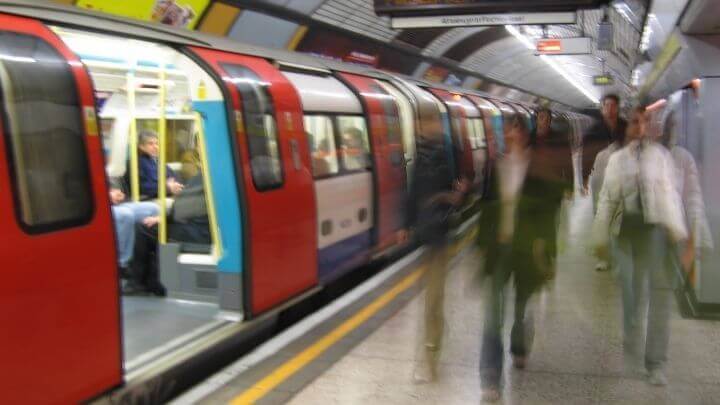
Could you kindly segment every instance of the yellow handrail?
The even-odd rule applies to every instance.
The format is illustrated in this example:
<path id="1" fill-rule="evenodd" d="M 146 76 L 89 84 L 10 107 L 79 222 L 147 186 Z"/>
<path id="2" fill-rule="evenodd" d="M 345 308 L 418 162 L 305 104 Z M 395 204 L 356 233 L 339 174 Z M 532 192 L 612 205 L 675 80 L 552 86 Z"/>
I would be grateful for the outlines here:
<path id="1" fill-rule="evenodd" d="M 214 201 L 214 195 L 210 179 L 209 172 L 208 157 L 205 140 L 204 127 L 201 114 L 195 112 L 195 126 L 197 130 L 197 139 L 200 158 L 202 167 L 201 172 L 204 185 L 206 203 L 208 212 L 208 217 L 211 235 L 212 249 L 212 253 L 215 258 L 222 257 L 222 249 L 221 240 L 218 227 L 217 216 Z"/>
<path id="2" fill-rule="evenodd" d="M 167 203 L 166 199 L 167 195 L 167 172 L 166 167 L 167 155 L 166 140 L 167 136 L 165 103 L 166 93 L 166 69 L 164 64 L 160 64 L 159 77 L 160 81 L 159 88 L 159 110 L 158 137 L 159 148 L 158 165 L 158 187 L 159 219 L 158 242 L 164 245 L 167 241 L 167 221 L 166 217 L 167 207 Z"/>
<path id="3" fill-rule="evenodd" d="M 127 74 L 127 94 L 128 110 L 130 118 L 129 139 L 130 160 L 129 171 L 131 200 L 136 202 L 140 200 L 139 178 L 138 159 L 138 142 L 137 123 L 135 111 L 135 88 L 134 71 L 131 69 Z"/>

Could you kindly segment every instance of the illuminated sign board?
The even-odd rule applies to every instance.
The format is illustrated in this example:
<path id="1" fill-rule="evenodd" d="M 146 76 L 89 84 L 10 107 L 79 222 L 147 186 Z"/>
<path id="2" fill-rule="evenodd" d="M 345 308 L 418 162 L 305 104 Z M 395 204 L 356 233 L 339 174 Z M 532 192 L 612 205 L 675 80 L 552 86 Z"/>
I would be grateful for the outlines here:
<path id="1" fill-rule="evenodd" d="M 603 75 L 593 76 L 593 81 L 594 85 L 599 86 L 605 86 L 612 85 L 614 84 L 614 80 L 612 76 L 608 74 Z"/>
<path id="2" fill-rule="evenodd" d="M 177 27 L 194 28 L 200 17 L 209 4 L 211 0 L 126 0 L 122 1 L 116 0 L 77 0 L 74 4 L 78 7 L 103 12 L 110 14 L 169 25 Z"/>
<path id="3" fill-rule="evenodd" d="M 575 11 L 579 9 L 598 8 L 609 3 L 611 0 L 374 0 L 375 11 L 377 15 L 409 16 L 418 15 L 445 15 L 479 13 L 548 12 L 567 11 Z"/>
<path id="4" fill-rule="evenodd" d="M 536 50 L 538 55 L 570 55 L 587 54 L 591 53 L 591 46 L 592 42 L 591 38 L 583 37 L 577 38 L 564 38 L 542 39 L 538 39 L 536 42 Z"/>
<path id="5" fill-rule="evenodd" d="M 551 13 L 524 13 L 502 14 L 476 14 L 462 15 L 428 16 L 391 17 L 391 27 L 395 29 L 418 28 L 445 27 L 478 26 L 523 25 L 566 24 L 576 24 L 576 13 L 572 12 L 553 12 Z"/>

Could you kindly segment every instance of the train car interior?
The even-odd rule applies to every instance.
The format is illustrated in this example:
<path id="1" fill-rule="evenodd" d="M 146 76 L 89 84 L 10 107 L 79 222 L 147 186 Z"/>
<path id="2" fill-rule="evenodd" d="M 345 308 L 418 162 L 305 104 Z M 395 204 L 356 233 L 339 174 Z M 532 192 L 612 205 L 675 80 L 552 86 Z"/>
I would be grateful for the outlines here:
<path id="1" fill-rule="evenodd" d="M 303 122 L 311 152 L 317 219 L 317 242 L 319 277 L 322 281 L 332 280 L 357 265 L 366 261 L 371 247 L 371 232 L 376 223 L 376 214 L 374 210 L 374 198 L 373 171 L 368 130 L 361 103 L 349 88 L 328 73 L 304 72 L 285 70 L 283 73 L 299 92 L 303 110 Z"/>
<path id="2" fill-rule="evenodd" d="M 126 371 L 130 372 L 162 353 L 174 349 L 177 339 L 200 333 L 216 324 L 219 312 L 218 263 L 236 261 L 237 249 L 221 243 L 237 240 L 231 229 L 219 230 L 218 219 L 239 225 L 237 198 L 226 191 L 214 196 L 213 190 L 235 189 L 234 171 L 227 169 L 233 160 L 227 129 L 223 95 L 214 80 L 196 63 L 176 50 L 156 43 L 110 36 L 54 26 L 54 30 L 81 59 L 93 80 L 99 120 L 102 129 L 107 175 L 112 188 L 119 188 L 126 197 L 115 203 L 120 206 L 144 202 L 154 207 L 150 216 L 135 218 L 135 240 L 153 232 L 147 221 L 157 222 L 159 249 L 157 256 L 135 257 L 138 266 L 129 271 L 159 272 L 168 297 L 122 296 L 124 358 Z M 144 159 L 155 159 L 159 167 L 165 164 L 166 171 L 158 176 L 156 183 L 169 185 L 149 190 L 141 166 Z M 143 142 L 147 136 L 157 138 L 157 151 L 149 152 Z M 213 166 L 209 165 L 208 153 L 213 153 Z M 171 189 L 171 181 L 182 186 Z"/>

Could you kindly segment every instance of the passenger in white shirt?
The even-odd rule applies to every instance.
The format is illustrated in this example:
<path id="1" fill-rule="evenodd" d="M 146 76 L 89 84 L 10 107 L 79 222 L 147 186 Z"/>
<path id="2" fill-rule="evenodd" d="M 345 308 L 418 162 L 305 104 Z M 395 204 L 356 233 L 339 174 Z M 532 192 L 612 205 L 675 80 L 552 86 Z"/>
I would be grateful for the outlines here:
<path id="1" fill-rule="evenodd" d="M 645 137 L 645 108 L 637 107 L 633 112 L 626 133 L 628 144 L 610 157 L 606 170 L 593 228 L 593 241 L 598 257 L 607 257 L 607 246 L 611 235 L 617 235 L 616 263 L 626 287 L 633 294 L 623 294 L 624 320 L 624 347 L 627 360 L 632 363 L 641 353 L 645 354 L 644 365 L 648 372 L 649 382 L 654 385 L 666 385 L 667 381 L 664 372 L 669 340 L 669 318 L 672 299 L 672 275 L 662 253 L 674 248 L 671 243 L 679 244 L 686 240 L 688 235 L 676 180 L 676 169 L 670 153 L 662 146 Z M 647 313 L 641 302 L 642 292 L 649 287 Z M 642 317 L 647 316 L 646 341 L 642 342 Z"/>

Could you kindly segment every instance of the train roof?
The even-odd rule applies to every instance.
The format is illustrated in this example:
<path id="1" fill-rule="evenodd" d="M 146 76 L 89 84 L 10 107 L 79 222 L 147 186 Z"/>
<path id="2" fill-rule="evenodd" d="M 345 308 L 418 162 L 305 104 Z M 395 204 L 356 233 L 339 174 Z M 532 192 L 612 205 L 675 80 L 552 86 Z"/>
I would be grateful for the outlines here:
<path id="1" fill-rule="evenodd" d="M 254 46 L 227 38 L 160 24 L 145 22 L 111 15 L 96 11 L 77 8 L 60 4 L 40 3 L 35 0 L 0 0 L 0 12 L 38 19 L 53 24 L 80 28 L 159 42 L 169 43 L 178 46 L 194 46 L 211 48 L 224 51 L 260 57 L 274 61 L 280 65 L 300 69 L 328 71 L 336 71 L 359 74 L 381 79 L 388 80 L 395 76 L 422 86 L 446 89 L 450 91 L 517 103 L 526 104 L 518 100 L 507 100 L 479 91 L 466 88 L 449 86 L 442 83 L 431 82 L 393 72 L 387 72 L 370 67 L 338 61 L 291 51 Z"/>

